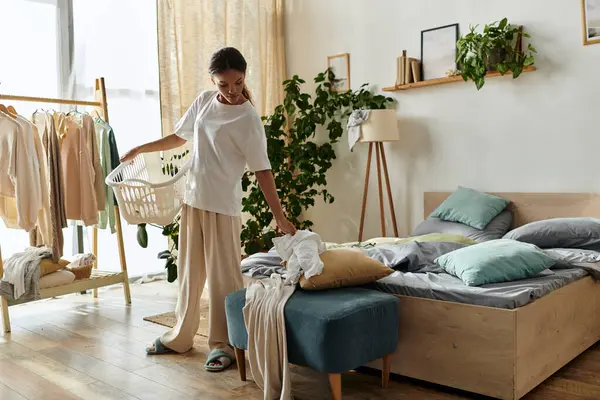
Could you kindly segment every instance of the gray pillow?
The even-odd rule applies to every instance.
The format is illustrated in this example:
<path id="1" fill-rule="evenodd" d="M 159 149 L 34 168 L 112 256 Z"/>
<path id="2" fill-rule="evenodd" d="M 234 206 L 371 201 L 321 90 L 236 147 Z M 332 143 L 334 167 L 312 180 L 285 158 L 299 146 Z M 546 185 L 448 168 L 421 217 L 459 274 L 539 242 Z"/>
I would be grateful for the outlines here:
<path id="1" fill-rule="evenodd" d="M 600 251 L 600 220 L 593 218 L 555 218 L 530 223 L 517 228 L 507 233 L 503 238 L 516 240 L 533 244 L 541 248 L 574 248 Z"/>
<path id="2" fill-rule="evenodd" d="M 503 211 L 497 216 L 482 230 L 470 226 L 459 222 L 455 222 L 445 221 L 435 217 L 430 217 L 417 226 L 411 236 L 419 236 L 432 233 L 436 233 L 455 234 L 464 236 L 478 242 L 483 242 L 502 238 L 509 230 L 513 221 L 513 215 L 511 211 Z"/>

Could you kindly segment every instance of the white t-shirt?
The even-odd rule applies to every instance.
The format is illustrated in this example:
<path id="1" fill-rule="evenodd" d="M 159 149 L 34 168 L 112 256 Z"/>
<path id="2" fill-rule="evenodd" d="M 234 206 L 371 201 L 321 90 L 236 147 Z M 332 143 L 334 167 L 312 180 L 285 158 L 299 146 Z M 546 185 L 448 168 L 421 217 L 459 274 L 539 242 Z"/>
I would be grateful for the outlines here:
<path id="1" fill-rule="evenodd" d="M 193 207 L 207 211 L 232 216 L 240 216 L 242 194 L 241 181 L 246 165 L 253 172 L 272 169 L 268 158 L 266 136 L 263 125 L 255 109 L 249 101 L 239 105 L 226 105 L 217 100 L 218 91 L 206 91 L 199 95 L 175 127 L 175 134 L 184 139 L 193 141 L 193 154 L 192 165 L 188 175 L 184 202 Z"/>

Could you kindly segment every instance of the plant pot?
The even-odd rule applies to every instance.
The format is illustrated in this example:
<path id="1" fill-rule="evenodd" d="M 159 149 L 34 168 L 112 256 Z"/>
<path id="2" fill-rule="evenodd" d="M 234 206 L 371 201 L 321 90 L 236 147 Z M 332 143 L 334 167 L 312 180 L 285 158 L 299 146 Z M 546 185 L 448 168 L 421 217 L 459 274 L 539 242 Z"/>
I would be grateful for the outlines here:
<path id="1" fill-rule="evenodd" d="M 491 51 L 486 63 L 486 67 L 488 71 L 497 71 L 496 65 L 503 62 L 507 60 L 508 54 L 505 48 L 495 48 Z"/>

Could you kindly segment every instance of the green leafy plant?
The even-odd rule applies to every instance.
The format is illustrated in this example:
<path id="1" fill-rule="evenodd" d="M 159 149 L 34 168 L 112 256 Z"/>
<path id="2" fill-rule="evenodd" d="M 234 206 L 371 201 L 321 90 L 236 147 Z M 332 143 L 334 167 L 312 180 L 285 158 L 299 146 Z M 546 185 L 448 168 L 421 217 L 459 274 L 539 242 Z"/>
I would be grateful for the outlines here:
<path id="1" fill-rule="evenodd" d="M 526 51 L 523 50 L 521 45 L 522 37 L 531 38 L 529 34 L 521 32 L 523 28 L 509 24 L 506 17 L 500 21 L 485 25 L 481 33 L 476 32 L 477 26 L 471 26 L 469 33 L 461 37 L 457 43 L 457 62 L 462 76 L 465 81 L 471 79 L 479 90 L 485 85 L 485 76 L 488 71 L 496 70 L 503 75 L 510 71 L 515 79 L 519 77 L 525 67 L 533 65 L 535 61 L 534 54 L 537 50 L 529 43 Z"/>
<path id="2" fill-rule="evenodd" d="M 392 102 L 392 98 L 374 94 L 367 89 L 368 84 L 364 84 L 356 91 L 338 92 L 333 90 L 334 74 L 330 69 L 314 77 L 315 86 L 314 95 L 301 91 L 301 85 L 306 82 L 296 75 L 283 83 L 285 95 L 283 104 L 276 107 L 273 114 L 262 118 L 264 123 L 268 145 L 268 153 L 279 197 L 287 217 L 298 229 L 310 229 L 313 225 L 313 221 L 300 219 L 302 212 L 315 205 L 315 199 L 320 197 L 327 203 L 334 203 L 334 197 L 327 189 L 327 180 L 326 175 L 336 157 L 333 145 L 342 137 L 347 118 L 355 109 L 382 109 Z M 245 172 L 242 182 L 243 189 L 247 194 L 243 201 L 243 211 L 251 215 L 242 228 L 241 239 L 246 254 L 250 255 L 271 248 L 273 239 L 281 234 L 273 224 L 273 217 L 254 174 L 250 172 Z M 328 135 L 321 144 L 314 140 L 318 129 L 324 129 Z"/>

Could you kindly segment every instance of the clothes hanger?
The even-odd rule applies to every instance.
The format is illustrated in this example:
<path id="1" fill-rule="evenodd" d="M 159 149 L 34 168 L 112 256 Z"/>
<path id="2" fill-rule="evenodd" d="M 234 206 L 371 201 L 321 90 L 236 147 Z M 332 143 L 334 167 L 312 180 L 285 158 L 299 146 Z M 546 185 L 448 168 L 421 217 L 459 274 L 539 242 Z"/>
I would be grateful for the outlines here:
<path id="1" fill-rule="evenodd" d="M 12 114 L 5 105 L 1 104 L 0 105 L 0 111 L 8 116 L 13 119 L 16 119 L 16 117 L 12 115 Z"/>
<path id="2" fill-rule="evenodd" d="M 73 109 L 66 114 L 67 116 L 74 115 L 78 115 L 80 116 L 84 114 L 78 110 L 76 108 L 74 109 Z"/>
<path id="3" fill-rule="evenodd" d="M 15 116 L 15 118 L 18 114 L 15 108 L 13 107 L 15 106 L 9 105 L 7 108 L 9 112 Z"/>

